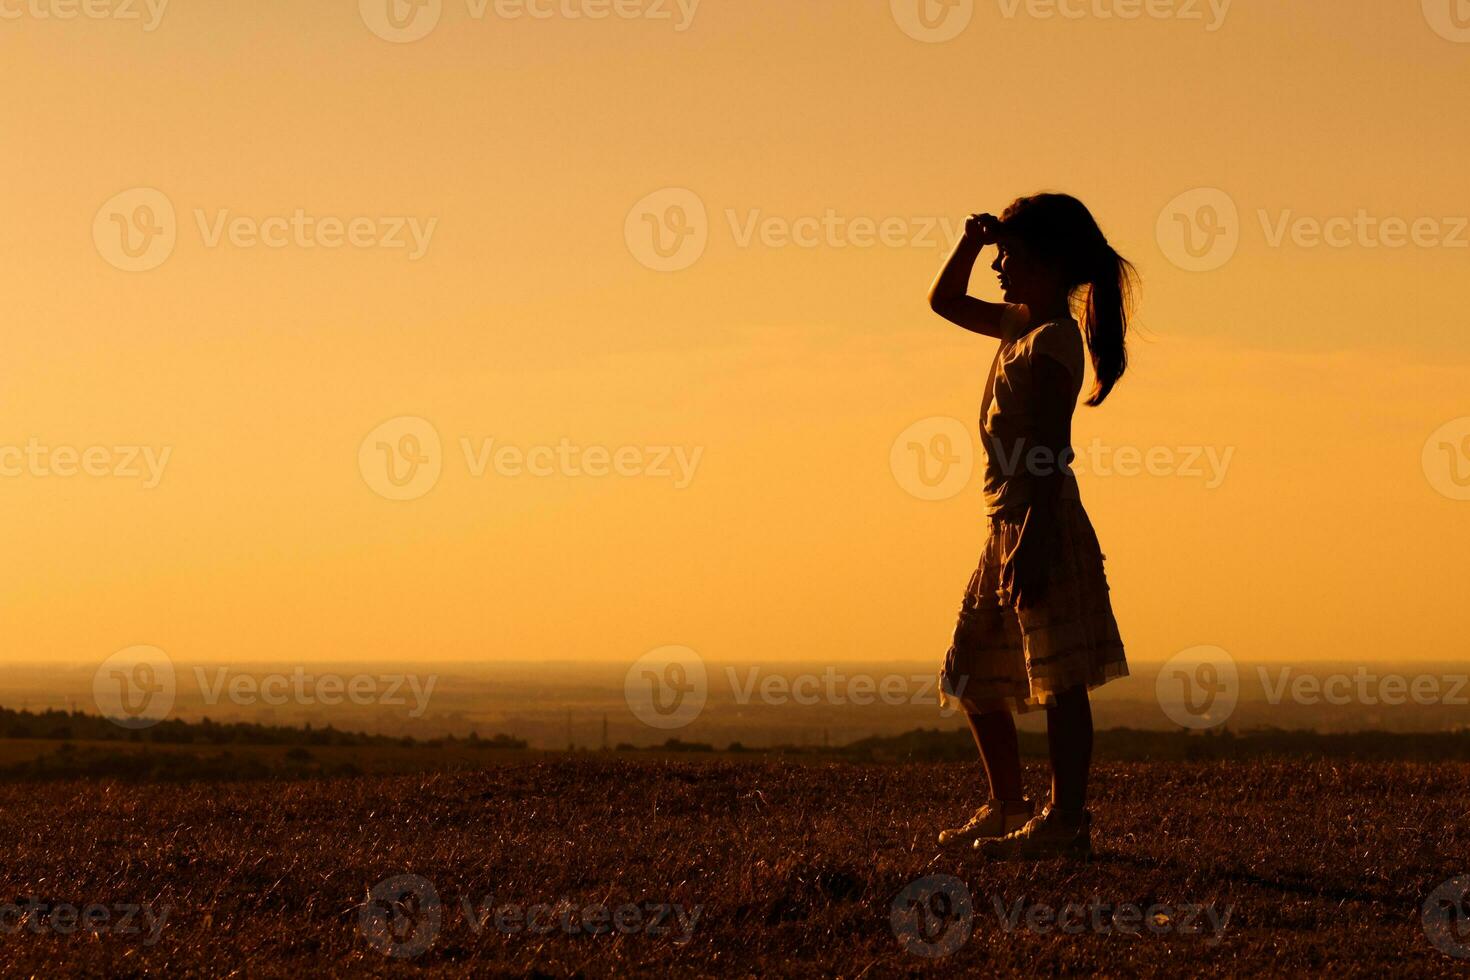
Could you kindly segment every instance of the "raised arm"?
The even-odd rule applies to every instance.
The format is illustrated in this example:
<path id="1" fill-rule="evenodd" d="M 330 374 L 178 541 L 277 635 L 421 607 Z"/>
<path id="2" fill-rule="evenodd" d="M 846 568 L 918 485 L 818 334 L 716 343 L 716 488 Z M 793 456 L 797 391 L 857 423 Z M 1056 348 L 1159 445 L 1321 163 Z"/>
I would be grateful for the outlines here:
<path id="1" fill-rule="evenodd" d="M 970 331 L 995 338 L 1002 337 L 1002 317 L 1006 308 L 1004 304 L 986 302 L 968 295 L 969 283 L 975 263 L 984 247 L 995 243 L 1000 223 L 992 214 L 972 215 L 966 222 L 965 231 L 932 286 L 929 295 L 929 304 L 933 311 L 948 320 Z"/>

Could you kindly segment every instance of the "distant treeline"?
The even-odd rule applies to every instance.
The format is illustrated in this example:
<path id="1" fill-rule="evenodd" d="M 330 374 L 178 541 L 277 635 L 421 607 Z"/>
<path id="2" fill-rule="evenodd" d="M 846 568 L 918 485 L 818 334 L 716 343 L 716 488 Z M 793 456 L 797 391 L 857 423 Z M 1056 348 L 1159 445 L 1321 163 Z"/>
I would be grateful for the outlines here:
<path id="1" fill-rule="evenodd" d="M 521 749 L 526 747 L 526 741 L 499 734 L 483 740 L 474 732 L 461 740 L 451 736 L 419 741 L 409 736 L 390 736 L 340 731 L 329 725 L 321 728 L 274 726 L 240 722 L 218 723 L 205 718 L 197 722 L 169 719 L 145 728 L 128 728 L 102 716 L 55 710 L 36 712 L 0 708 L 0 738 L 70 741 L 110 741 L 152 744 L 218 746 L 236 745 L 333 746 L 359 747 L 390 746 L 436 748 L 449 744 Z"/>
<path id="2" fill-rule="evenodd" d="M 1470 731 L 1419 733 L 1362 732 L 1356 733 L 1326 733 L 1264 729 L 1235 733 L 1227 730 L 1218 732 L 1150 731 L 1122 728 L 1097 731 L 1095 738 L 1095 756 L 1101 761 L 1192 761 L 1335 758 L 1363 761 L 1470 761 Z M 895 736 L 864 739 L 829 752 L 852 761 L 972 761 L 977 751 L 969 731 L 922 729 Z M 1045 758 L 1048 752 L 1045 733 L 1020 733 L 1021 753 L 1028 758 Z"/>
<path id="3" fill-rule="evenodd" d="M 1470 731 L 1403 733 L 1373 731 L 1345 734 L 1258 728 L 1241 733 L 1139 730 L 1117 727 L 1096 732 L 1095 755 L 1101 761 L 1184 761 L 1335 758 L 1368 761 L 1470 761 Z M 343 731 L 330 727 L 291 727 L 232 722 L 166 720 L 144 729 L 129 729 L 101 716 L 55 710 L 36 712 L 0 708 L 0 739 L 26 739 L 88 743 L 103 742 L 219 748 L 255 746 L 368 748 L 389 746 L 426 750 L 451 748 L 526 749 L 527 741 L 503 734 L 481 739 L 475 731 L 460 739 L 451 735 L 427 739 Z M 735 741 L 722 750 L 712 744 L 671 738 L 654 746 L 617 745 L 617 751 L 699 755 L 716 753 L 816 758 L 856 762 L 973 761 L 977 753 L 968 730 L 920 729 L 894 736 L 876 736 L 833 747 L 779 745 L 756 748 Z M 52 760 L 73 771 L 83 759 L 91 759 L 87 769 L 101 771 L 120 760 L 111 752 L 104 760 L 85 750 L 73 755 L 59 754 Z M 1044 733 L 1021 732 L 1020 744 L 1023 757 L 1046 758 L 1047 745 Z M 122 767 L 145 767 L 156 763 L 136 758 Z M 76 753 L 76 746 L 64 745 L 65 752 Z"/>

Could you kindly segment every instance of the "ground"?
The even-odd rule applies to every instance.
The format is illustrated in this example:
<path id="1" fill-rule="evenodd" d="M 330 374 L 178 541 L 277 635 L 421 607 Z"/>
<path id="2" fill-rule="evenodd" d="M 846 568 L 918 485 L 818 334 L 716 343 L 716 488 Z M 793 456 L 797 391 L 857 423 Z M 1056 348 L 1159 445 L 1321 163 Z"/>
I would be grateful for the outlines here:
<path id="1" fill-rule="evenodd" d="M 936 848 L 934 835 L 978 803 L 974 765 L 806 765 L 766 762 L 613 761 L 589 759 L 507 765 L 479 772 L 267 782 L 123 785 L 81 781 L 0 784 L 0 972 L 7 976 L 102 975 L 706 975 L 887 976 L 931 973 L 1028 976 L 1081 972 L 1120 976 L 1293 974 L 1365 976 L 1470 975 L 1470 940 L 1463 917 L 1426 931 L 1422 909 L 1438 885 L 1470 871 L 1470 766 L 1360 763 L 1117 763 L 1095 771 L 1096 858 L 1090 862 L 994 863 Z"/>

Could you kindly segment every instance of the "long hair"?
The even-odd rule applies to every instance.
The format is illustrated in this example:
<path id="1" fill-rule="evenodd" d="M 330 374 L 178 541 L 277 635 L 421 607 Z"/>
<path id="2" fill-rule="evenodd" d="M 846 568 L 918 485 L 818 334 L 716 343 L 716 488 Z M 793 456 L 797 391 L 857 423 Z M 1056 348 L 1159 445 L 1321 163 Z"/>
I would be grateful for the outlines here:
<path id="1" fill-rule="evenodd" d="M 1002 219 L 1003 230 L 1026 244 L 1041 260 L 1059 271 L 1074 298 L 1080 289 L 1087 288 L 1081 321 L 1097 382 L 1085 404 L 1095 407 L 1103 403 L 1127 369 L 1126 339 L 1137 279 L 1136 269 L 1111 246 L 1088 209 L 1077 199 L 1065 194 L 1045 193 L 1018 199 L 1005 210 Z"/>

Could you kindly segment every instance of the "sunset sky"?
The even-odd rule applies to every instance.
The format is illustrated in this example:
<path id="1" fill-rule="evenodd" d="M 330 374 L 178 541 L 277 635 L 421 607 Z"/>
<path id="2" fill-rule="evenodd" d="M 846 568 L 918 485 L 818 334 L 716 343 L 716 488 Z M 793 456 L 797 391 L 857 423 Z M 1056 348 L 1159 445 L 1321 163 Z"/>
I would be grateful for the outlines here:
<path id="1" fill-rule="evenodd" d="M 1470 41 L 1449 2 L 1154 4 L 1127 20 L 1128 0 L 1038 4 L 978 0 L 966 29 L 947 41 L 917 37 L 916 0 L 622 0 L 626 17 L 568 17 L 611 7 L 606 1 L 429 4 L 418 40 L 395 39 L 373 2 L 91 0 L 86 9 L 120 15 L 60 19 L 68 0 L 0 0 L 0 124 L 7 342 L 0 374 L 0 621 L 11 660 L 92 663 L 133 644 L 153 644 L 181 661 L 632 659 L 674 643 L 716 660 L 940 661 L 984 532 L 978 486 L 928 501 L 893 464 L 895 439 L 923 419 L 974 420 L 993 345 L 930 314 L 924 295 L 948 248 L 942 225 L 1044 188 L 1077 194 L 1144 277 L 1132 370 L 1104 408 L 1077 412 L 1082 492 L 1106 551 L 1115 607 L 1132 659 L 1155 660 L 1207 643 L 1254 662 L 1462 659 L 1470 499 L 1470 356 L 1467 316 Z M 379 444 L 422 451 L 433 485 L 405 500 L 371 468 Z M 1223 200 L 1230 255 L 1191 259 L 1168 234 Z M 673 272 L 637 234 L 652 222 L 690 228 L 704 253 Z M 1155 474 L 1089 470 L 1087 446 L 1155 453 Z M 172 253 L 128 257 L 120 235 L 172 228 Z M 1334 224 L 1337 246 L 1317 242 L 1299 219 Z M 1398 248 L 1384 218 L 1419 232 Z M 974 291 L 999 297 L 983 267 Z"/>

